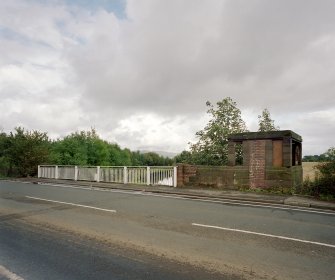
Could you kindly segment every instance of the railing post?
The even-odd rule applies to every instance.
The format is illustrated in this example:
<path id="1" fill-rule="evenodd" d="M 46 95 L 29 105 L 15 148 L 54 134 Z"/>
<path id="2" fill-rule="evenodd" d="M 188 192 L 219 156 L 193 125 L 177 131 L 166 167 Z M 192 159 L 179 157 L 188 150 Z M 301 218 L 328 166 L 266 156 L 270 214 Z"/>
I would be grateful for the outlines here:
<path id="1" fill-rule="evenodd" d="M 177 167 L 175 167 L 177 166 L 173 167 L 173 187 L 177 187 Z"/>
<path id="2" fill-rule="evenodd" d="M 100 166 L 97 166 L 97 174 L 96 181 L 99 182 L 100 182 Z"/>
<path id="3" fill-rule="evenodd" d="M 75 166 L 75 170 L 74 179 L 76 182 L 78 178 L 78 166 Z"/>
<path id="4" fill-rule="evenodd" d="M 58 171 L 58 167 L 56 164 L 55 169 L 55 179 L 58 179 L 59 177 Z"/>
<path id="5" fill-rule="evenodd" d="M 123 183 L 126 184 L 127 184 L 128 180 L 126 179 L 128 178 L 127 174 L 128 176 L 127 172 L 127 168 L 128 167 L 124 166 L 123 179 Z"/>
<path id="6" fill-rule="evenodd" d="M 150 181 L 151 176 L 150 175 L 150 168 L 148 165 L 147 170 L 147 185 L 150 185 L 151 182 Z"/>
<path id="7" fill-rule="evenodd" d="M 38 178 L 41 178 L 41 167 L 42 166 L 38 165 Z"/>

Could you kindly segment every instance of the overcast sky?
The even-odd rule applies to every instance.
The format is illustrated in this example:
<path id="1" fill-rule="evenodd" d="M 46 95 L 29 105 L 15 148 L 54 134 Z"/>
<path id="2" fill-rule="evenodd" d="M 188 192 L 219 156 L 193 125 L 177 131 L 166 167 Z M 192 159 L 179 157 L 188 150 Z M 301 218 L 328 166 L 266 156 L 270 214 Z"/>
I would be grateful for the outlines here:
<path id="1" fill-rule="evenodd" d="M 137 149 L 179 152 L 188 147 L 188 142 L 195 141 L 195 132 L 203 128 L 208 120 L 206 114 L 206 101 L 216 102 L 229 96 L 237 103 L 250 131 L 258 131 L 258 115 L 267 107 L 279 128 L 292 130 L 303 136 L 303 154 L 321 154 L 335 143 L 335 1 L 279 0 L 205 0 L 71 0 L 0 0 L 0 127 L 7 132 L 18 126 L 48 132 L 50 137 L 61 137 L 78 130 L 87 130 L 94 126 L 102 138 L 133 150 Z"/>

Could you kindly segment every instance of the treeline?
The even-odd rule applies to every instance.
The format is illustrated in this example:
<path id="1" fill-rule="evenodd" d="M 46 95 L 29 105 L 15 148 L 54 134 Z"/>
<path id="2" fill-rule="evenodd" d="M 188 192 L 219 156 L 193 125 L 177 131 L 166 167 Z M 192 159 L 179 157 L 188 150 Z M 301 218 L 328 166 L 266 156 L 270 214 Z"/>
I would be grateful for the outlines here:
<path id="1" fill-rule="evenodd" d="M 111 143 L 100 138 L 95 130 L 75 132 L 63 138 L 51 141 L 46 132 L 32 131 L 26 130 L 21 127 L 16 127 L 14 131 L 7 134 L 3 132 L 0 133 L 0 176 L 35 176 L 37 173 L 37 166 L 44 164 L 67 165 L 98 166 L 164 166 L 173 164 L 173 160 L 169 158 L 161 156 L 154 152 L 142 153 L 138 151 L 132 151 L 126 148 L 122 149 L 117 143 Z"/>
<path id="2" fill-rule="evenodd" d="M 302 161 L 305 162 L 328 162 L 333 160 L 335 160 L 328 156 L 330 155 L 326 153 L 322 153 L 324 154 L 316 155 L 307 155 L 303 157 Z"/>

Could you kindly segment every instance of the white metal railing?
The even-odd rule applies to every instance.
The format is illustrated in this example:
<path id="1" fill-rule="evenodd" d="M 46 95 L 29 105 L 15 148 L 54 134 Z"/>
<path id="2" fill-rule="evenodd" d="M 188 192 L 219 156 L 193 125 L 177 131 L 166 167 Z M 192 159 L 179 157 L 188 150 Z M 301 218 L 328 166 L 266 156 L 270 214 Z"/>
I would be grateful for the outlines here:
<path id="1" fill-rule="evenodd" d="M 174 186 L 174 179 L 176 179 L 177 175 L 173 173 L 175 173 L 175 169 L 173 168 L 174 169 L 167 167 L 153 167 L 155 168 L 150 168 L 150 181 L 152 185 L 165 185 Z"/>
<path id="2" fill-rule="evenodd" d="M 38 178 L 60 179 L 89 181 L 131 184 L 158 185 L 163 185 L 177 187 L 177 167 L 167 166 L 156 167 L 142 166 L 134 166 L 130 167 L 124 166 L 79 166 L 45 165 L 38 165 Z"/>
<path id="3" fill-rule="evenodd" d="M 100 167 L 100 181 L 104 182 L 123 183 L 124 183 L 124 178 L 123 180 L 124 174 L 124 167 Z"/>
<path id="4" fill-rule="evenodd" d="M 58 179 L 75 179 L 76 174 L 77 176 L 77 171 L 75 167 L 76 166 L 55 166 L 55 178 Z M 42 169 L 40 170 L 43 170 L 43 166 Z"/>
<path id="5" fill-rule="evenodd" d="M 43 168 L 38 168 L 38 177 L 47 178 L 56 178 L 56 168 L 53 166 L 43 166 Z"/>
<path id="6" fill-rule="evenodd" d="M 147 167 L 127 167 L 126 170 L 126 183 L 135 184 L 147 184 Z M 151 183 L 150 181 L 149 185 Z"/>

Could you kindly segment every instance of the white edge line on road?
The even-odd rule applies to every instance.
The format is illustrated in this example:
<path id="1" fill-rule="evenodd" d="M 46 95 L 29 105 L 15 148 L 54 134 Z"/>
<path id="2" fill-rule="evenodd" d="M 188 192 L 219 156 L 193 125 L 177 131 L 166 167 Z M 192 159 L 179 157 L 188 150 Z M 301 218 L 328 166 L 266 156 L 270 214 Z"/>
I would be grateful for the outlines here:
<path id="1" fill-rule="evenodd" d="M 10 280 L 24 280 L 23 278 L 10 271 L 4 267 L 5 266 L 0 265 L 0 276 L 3 276 Z"/>
<path id="2" fill-rule="evenodd" d="M 191 200 L 195 201 L 208 202 L 220 204 L 225 204 L 240 205 L 245 206 L 267 208 L 285 210 L 289 210 L 301 212 L 313 213 L 329 215 L 335 215 L 335 212 L 322 211 L 316 210 L 312 210 L 316 208 L 310 208 L 306 209 L 302 207 L 296 206 L 298 207 L 293 207 L 289 205 L 285 206 L 286 207 L 277 206 L 273 204 L 263 203 L 262 202 L 248 203 L 236 202 L 236 200 L 223 198 L 217 199 L 203 199 L 195 197 L 193 198 L 181 197 L 177 195 L 169 195 L 157 194 L 148 192 L 127 190 L 107 189 L 107 190 L 94 187 L 64 185 L 48 183 L 38 183 L 41 185 L 68 188 L 88 190 L 104 191 L 120 193 L 130 194 L 146 196 L 151 196 L 169 198 L 184 200 Z"/>
<path id="3" fill-rule="evenodd" d="M 249 234 L 257 235 L 262 236 L 276 238 L 280 239 L 293 241 L 311 244 L 329 247 L 331 248 L 335 248 L 335 245 L 331 244 L 324 243 L 311 241 L 300 239 L 282 236 L 275 235 L 262 233 L 244 230 L 229 228 L 217 226 L 201 224 L 196 223 L 192 223 L 193 226 L 203 227 L 229 231 L 238 232 Z"/>
<path id="4" fill-rule="evenodd" d="M 28 198 L 38 200 L 50 202 L 62 204 L 75 206 L 80 207 L 92 209 L 102 211 L 116 213 L 116 210 L 101 208 L 85 205 L 72 203 L 59 201 L 46 199 L 36 197 L 26 196 Z"/>

